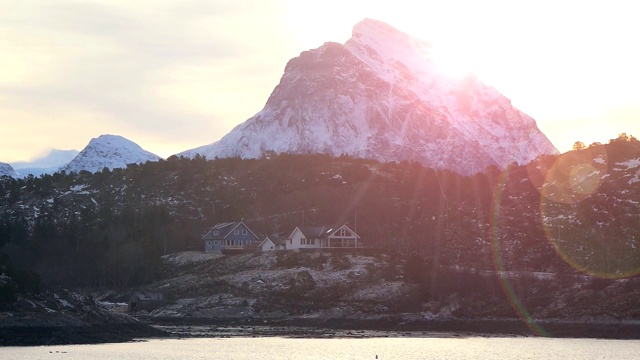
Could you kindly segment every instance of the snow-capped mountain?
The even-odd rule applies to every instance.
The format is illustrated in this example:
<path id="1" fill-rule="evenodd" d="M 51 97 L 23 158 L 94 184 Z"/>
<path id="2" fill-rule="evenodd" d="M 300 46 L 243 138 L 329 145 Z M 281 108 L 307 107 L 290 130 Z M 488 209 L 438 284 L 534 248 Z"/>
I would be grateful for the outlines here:
<path id="1" fill-rule="evenodd" d="M 30 174 L 37 176 L 47 173 L 51 174 L 56 171 L 62 166 L 67 164 L 77 156 L 79 152 L 76 150 L 63 150 L 53 149 L 45 156 L 31 161 L 15 162 L 11 164 L 18 173 L 18 176 L 26 176 Z"/>
<path id="2" fill-rule="evenodd" d="M 79 172 L 83 170 L 94 172 L 100 171 L 106 167 L 110 169 L 119 168 L 125 168 L 127 164 L 136 163 L 143 163 L 149 161 L 159 161 L 160 157 L 143 149 L 135 143 L 123 137 L 115 135 L 102 135 L 97 138 L 93 138 L 85 148 L 70 162 L 59 169 L 68 172 Z"/>
<path id="3" fill-rule="evenodd" d="M 0 177 L 2 176 L 6 176 L 15 177 L 18 175 L 17 174 L 14 169 L 10 164 L 6 163 L 0 162 Z"/>
<path id="4" fill-rule="evenodd" d="M 354 26 L 352 37 L 344 44 L 328 42 L 289 61 L 279 84 L 272 93 L 262 111 L 238 126 L 217 142 L 178 154 L 190 157 L 200 154 L 208 158 L 239 156 L 245 158 L 259 158 L 268 150 L 291 153 L 324 153 L 334 155 L 348 154 L 352 156 L 387 161 L 411 160 L 438 169 L 447 168 L 465 175 L 484 170 L 489 165 L 505 166 L 513 162 L 525 163 L 541 154 L 558 152 L 537 126 L 533 119 L 512 106 L 510 100 L 471 76 L 461 79 L 447 76 L 430 56 L 432 47 L 380 21 L 366 19 Z"/>

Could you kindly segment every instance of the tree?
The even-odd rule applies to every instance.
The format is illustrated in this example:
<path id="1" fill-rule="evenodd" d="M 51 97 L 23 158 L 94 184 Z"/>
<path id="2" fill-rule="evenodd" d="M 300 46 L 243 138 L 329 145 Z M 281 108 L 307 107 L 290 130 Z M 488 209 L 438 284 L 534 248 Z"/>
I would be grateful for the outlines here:
<path id="1" fill-rule="evenodd" d="M 427 276 L 428 268 L 423 258 L 415 254 L 411 254 L 406 261 L 404 268 L 404 280 L 409 283 L 421 283 L 425 281 Z"/>
<path id="2" fill-rule="evenodd" d="M 585 144 L 581 141 L 576 141 L 573 145 L 572 149 L 575 151 L 577 151 L 582 150 L 586 148 Z"/>

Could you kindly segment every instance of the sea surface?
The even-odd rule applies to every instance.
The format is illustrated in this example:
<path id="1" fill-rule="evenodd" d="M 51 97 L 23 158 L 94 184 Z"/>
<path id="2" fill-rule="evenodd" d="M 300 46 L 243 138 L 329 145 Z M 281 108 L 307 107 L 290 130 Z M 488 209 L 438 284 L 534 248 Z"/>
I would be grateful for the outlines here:
<path id="1" fill-rule="evenodd" d="M 557 339 L 525 337 L 470 337 L 372 338 L 355 339 L 351 338 L 320 339 L 272 337 L 250 338 L 224 338 L 155 339 L 129 343 L 90 345 L 43 346 L 35 347 L 0 347 L 0 359 L 6 360 L 67 359 L 77 360 L 108 359 L 269 359 L 381 359 L 560 359 L 564 360 L 613 359 L 640 359 L 640 340 Z"/>

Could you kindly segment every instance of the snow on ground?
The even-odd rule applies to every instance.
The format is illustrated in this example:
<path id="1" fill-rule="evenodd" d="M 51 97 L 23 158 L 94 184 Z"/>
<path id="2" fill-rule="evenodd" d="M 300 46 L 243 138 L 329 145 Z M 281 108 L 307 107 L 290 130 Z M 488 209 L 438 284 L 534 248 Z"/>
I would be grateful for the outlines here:
<path id="1" fill-rule="evenodd" d="M 81 184 L 79 185 L 75 185 L 70 187 L 70 191 L 74 192 L 78 192 L 83 190 L 85 188 L 89 186 L 85 184 Z"/>
<path id="2" fill-rule="evenodd" d="M 162 256 L 165 263 L 174 266 L 197 265 L 203 266 L 199 272 L 184 274 L 158 284 L 156 288 L 159 291 L 168 291 L 180 293 L 186 291 L 193 294 L 189 289 L 198 288 L 215 288 L 227 286 L 238 289 L 244 289 L 254 292 L 259 292 L 288 288 L 299 273 L 306 271 L 311 275 L 317 287 L 331 287 L 362 283 L 368 283 L 367 279 L 371 276 L 370 272 L 381 266 L 380 260 L 369 256 L 344 255 L 343 259 L 348 259 L 349 265 L 346 269 L 336 269 L 332 255 L 323 254 L 259 253 L 253 253 L 228 256 L 217 254 L 207 254 L 199 252 L 185 252 Z M 374 297 L 382 299 L 398 290 L 398 285 L 383 285 L 359 294 L 360 298 Z M 279 257 L 292 255 L 302 257 L 302 265 L 284 268 L 278 266 Z M 317 262 L 319 256 L 325 256 L 325 262 Z M 305 265 L 304 261 L 309 261 L 309 266 Z"/>
<path id="3" fill-rule="evenodd" d="M 222 257 L 221 254 L 206 253 L 194 251 L 188 252 L 183 252 L 166 255 L 162 256 L 163 261 L 170 263 L 170 264 L 179 266 L 196 264 Z"/>
<path id="4" fill-rule="evenodd" d="M 380 283 L 366 287 L 360 289 L 353 294 L 353 300 L 363 300 L 384 301 L 397 296 L 402 290 L 403 286 L 402 282 L 397 281 L 395 282 L 386 282 Z"/>
<path id="5" fill-rule="evenodd" d="M 616 166 L 620 167 L 631 168 L 639 167 L 640 165 L 640 158 L 636 158 L 638 159 L 634 159 L 623 162 L 620 162 L 616 163 Z"/>
<path id="6" fill-rule="evenodd" d="M 66 300 L 61 298 L 58 294 L 54 294 L 54 297 L 59 301 L 62 306 L 67 307 L 73 307 L 73 305 Z"/>

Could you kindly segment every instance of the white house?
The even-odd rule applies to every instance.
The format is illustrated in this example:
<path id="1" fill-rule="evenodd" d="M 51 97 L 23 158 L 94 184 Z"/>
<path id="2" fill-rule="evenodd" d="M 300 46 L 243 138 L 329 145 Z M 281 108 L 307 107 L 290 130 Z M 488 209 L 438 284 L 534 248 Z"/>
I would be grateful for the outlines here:
<path id="1" fill-rule="evenodd" d="M 286 244 L 287 240 L 273 236 L 271 237 L 266 237 L 260 244 L 260 248 L 262 252 L 272 251 L 279 250 L 286 250 Z"/>
<path id="2" fill-rule="evenodd" d="M 339 226 L 328 226 L 306 227 L 296 227 L 286 241 L 286 250 L 312 249 L 327 249 L 350 248 L 358 248 L 362 247 L 361 239 L 355 232 L 345 225 Z"/>

